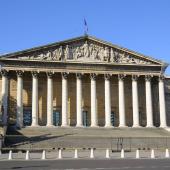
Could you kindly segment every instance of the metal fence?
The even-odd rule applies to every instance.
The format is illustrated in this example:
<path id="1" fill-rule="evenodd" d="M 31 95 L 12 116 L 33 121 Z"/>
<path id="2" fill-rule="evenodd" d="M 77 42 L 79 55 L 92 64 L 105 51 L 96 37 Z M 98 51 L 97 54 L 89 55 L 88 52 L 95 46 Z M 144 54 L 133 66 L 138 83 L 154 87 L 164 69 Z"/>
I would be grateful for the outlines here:
<path id="1" fill-rule="evenodd" d="M 134 150 L 135 149 L 144 150 L 157 149 L 161 149 L 170 148 L 170 137 L 132 137 L 125 137 L 121 138 L 111 138 L 111 146 L 112 150 L 116 151 L 120 151 L 122 148 L 128 151 Z"/>

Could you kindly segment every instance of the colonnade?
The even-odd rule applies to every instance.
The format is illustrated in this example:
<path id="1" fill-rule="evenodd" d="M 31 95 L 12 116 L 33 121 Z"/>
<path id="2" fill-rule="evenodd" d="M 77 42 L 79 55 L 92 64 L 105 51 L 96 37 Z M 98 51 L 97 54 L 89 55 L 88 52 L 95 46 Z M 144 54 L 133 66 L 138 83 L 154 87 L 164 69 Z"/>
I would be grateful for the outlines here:
<path id="1" fill-rule="evenodd" d="M 124 82 L 125 76 L 124 74 L 118 74 L 118 81 L 119 113 L 119 127 L 126 127 L 125 102 Z M 23 126 L 23 71 L 17 71 L 17 124 L 18 128 Z M 64 72 L 61 73 L 62 79 L 62 117 L 61 126 L 65 127 L 69 126 L 68 119 L 68 103 L 67 105 L 68 97 L 68 73 Z M 152 96 L 151 81 L 152 75 L 146 75 L 145 78 L 146 102 L 146 119 L 147 123 L 146 127 L 154 127 L 153 120 Z M 132 75 L 132 95 L 133 127 L 140 127 L 139 118 L 139 106 L 138 83 L 138 75 Z M 76 116 L 77 114 L 76 121 L 76 127 L 83 127 L 82 104 L 82 74 L 77 72 L 76 77 Z M 36 127 L 34 126 L 39 126 L 38 123 L 38 72 L 33 71 L 32 74 L 32 122 L 31 126 Z M 111 120 L 111 84 L 110 86 L 111 74 L 104 74 L 105 88 L 104 86 L 105 94 L 105 127 L 112 127 Z M 48 71 L 47 76 L 47 126 L 53 126 L 53 73 Z M 91 127 L 98 127 L 98 118 L 96 98 L 97 98 L 96 89 L 96 76 L 95 72 L 90 74 L 91 84 Z M 167 127 L 166 116 L 165 96 L 164 85 L 164 76 L 159 76 L 159 97 L 160 119 L 160 127 Z M 7 122 L 8 94 L 8 78 L 7 71 L 3 70 L 1 71 L 2 77 L 2 97 L 3 115 L 3 121 L 5 125 Z"/>

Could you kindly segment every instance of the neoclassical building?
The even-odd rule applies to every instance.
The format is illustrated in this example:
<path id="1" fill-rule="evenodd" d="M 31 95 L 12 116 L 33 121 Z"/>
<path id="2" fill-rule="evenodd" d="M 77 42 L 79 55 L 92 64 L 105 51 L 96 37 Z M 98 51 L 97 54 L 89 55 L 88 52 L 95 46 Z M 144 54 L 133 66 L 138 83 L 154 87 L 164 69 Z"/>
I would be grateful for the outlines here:
<path id="1" fill-rule="evenodd" d="M 93 37 L 86 35 L 84 36 L 75 38 L 47 45 L 7 54 L 0 56 L 1 74 L 0 86 L 2 93 L 1 106 L 2 118 L 3 124 L 14 125 L 19 127 L 28 126 L 57 126 L 66 127 L 70 126 L 83 127 L 87 126 L 94 127 L 102 126 L 107 127 L 167 127 L 170 123 L 170 110 L 169 106 L 170 102 L 170 78 L 164 76 L 164 72 L 168 64 L 155 59 L 115 45 Z"/>

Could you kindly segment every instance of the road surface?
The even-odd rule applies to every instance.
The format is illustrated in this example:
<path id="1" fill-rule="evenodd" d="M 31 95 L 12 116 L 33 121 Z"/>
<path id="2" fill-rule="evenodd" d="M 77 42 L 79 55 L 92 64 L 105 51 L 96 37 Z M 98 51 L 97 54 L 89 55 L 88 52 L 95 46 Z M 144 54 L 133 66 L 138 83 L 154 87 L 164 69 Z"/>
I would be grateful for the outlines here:
<path id="1" fill-rule="evenodd" d="M 74 160 L 69 159 L 67 160 L 46 160 L 44 161 L 40 160 L 36 160 L 22 161 L 24 160 L 18 161 L 14 160 L 10 161 L 0 161 L 0 170 L 10 170 L 8 169 L 17 170 L 60 170 L 64 169 L 71 170 L 75 169 L 84 170 L 135 170 L 169 170 L 170 168 L 170 159 L 119 159 L 113 159 L 105 160 L 107 159 L 89 160 L 91 159 L 84 160 L 80 159 Z"/>

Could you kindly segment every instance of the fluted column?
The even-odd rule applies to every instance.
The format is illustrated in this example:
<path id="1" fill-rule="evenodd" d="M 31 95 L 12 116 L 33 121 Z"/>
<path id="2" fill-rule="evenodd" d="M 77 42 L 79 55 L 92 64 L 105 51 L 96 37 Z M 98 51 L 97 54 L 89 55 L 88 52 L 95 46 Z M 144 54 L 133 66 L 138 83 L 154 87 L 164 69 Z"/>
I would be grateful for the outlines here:
<path id="1" fill-rule="evenodd" d="M 145 78 L 145 82 L 146 98 L 146 109 L 147 125 L 145 126 L 149 127 L 153 127 L 153 115 L 152 100 L 152 95 L 151 84 L 151 80 L 152 76 L 148 75 L 146 75 Z"/>
<path id="2" fill-rule="evenodd" d="M 165 97 L 164 82 L 164 76 L 161 75 L 159 78 L 159 99 L 160 113 L 160 127 L 164 128 L 167 127 L 166 116 L 166 112 Z"/>
<path id="3" fill-rule="evenodd" d="M 32 122 L 31 126 L 38 126 L 38 72 L 33 71 L 32 74 Z"/>
<path id="4" fill-rule="evenodd" d="M 53 126 L 53 77 L 52 79 L 53 73 L 51 72 L 47 72 L 47 126 Z"/>
<path id="5" fill-rule="evenodd" d="M 21 71 L 17 71 L 17 107 L 16 122 L 16 126 L 20 128 L 23 127 L 23 72 Z"/>
<path id="6" fill-rule="evenodd" d="M 2 114 L 2 121 L 4 125 L 7 125 L 8 113 L 8 72 L 5 70 L 1 70 L 2 80 L 2 104 L 1 108 Z"/>
<path id="7" fill-rule="evenodd" d="M 119 84 L 118 82 L 119 86 L 119 127 L 126 127 L 126 123 L 125 110 L 125 101 L 124 86 L 124 81 L 125 75 L 121 74 L 119 76 L 118 74 Z"/>
<path id="8" fill-rule="evenodd" d="M 96 74 L 92 73 L 91 75 L 90 73 L 91 83 L 91 127 L 96 127 L 98 126 L 98 122 L 97 109 L 97 105 L 96 90 Z"/>
<path id="9" fill-rule="evenodd" d="M 60 126 L 65 127 L 69 126 L 68 125 L 68 81 L 67 83 L 68 74 L 66 73 L 62 73 L 62 125 Z"/>
<path id="10" fill-rule="evenodd" d="M 110 83 L 110 76 L 109 74 L 105 74 L 104 76 L 105 80 L 105 127 L 112 127 L 111 120 L 111 98 Z"/>
<path id="11" fill-rule="evenodd" d="M 139 108 L 138 93 L 138 84 L 137 79 L 138 81 L 138 76 L 136 75 L 132 75 L 132 100 L 133 114 L 133 127 L 137 127 L 141 126 L 139 124 Z"/>
<path id="12" fill-rule="evenodd" d="M 76 92 L 77 97 L 76 100 L 77 100 L 76 104 L 77 112 L 77 122 L 76 126 L 78 127 L 82 127 L 83 125 L 82 109 L 82 75 L 83 74 L 80 73 L 76 74 L 77 80 L 76 79 L 77 83 L 77 94 Z"/>

